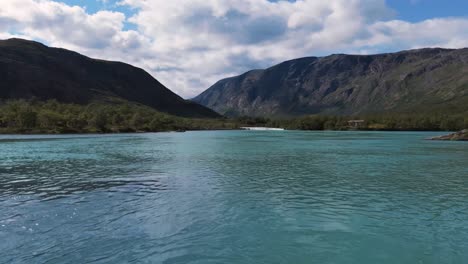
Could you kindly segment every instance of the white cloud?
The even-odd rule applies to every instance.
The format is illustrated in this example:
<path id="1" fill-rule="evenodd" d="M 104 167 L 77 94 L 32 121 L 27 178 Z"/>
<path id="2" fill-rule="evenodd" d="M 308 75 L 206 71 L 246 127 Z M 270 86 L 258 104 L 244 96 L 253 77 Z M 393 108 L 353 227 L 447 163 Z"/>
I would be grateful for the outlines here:
<path id="1" fill-rule="evenodd" d="M 96 49 L 105 48 L 111 46 L 115 38 L 129 33 L 122 31 L 125 15 L 117 12 L 101 11 L 94 14 L 88 14 L 85 9 L 77 6 L 70 6 L 60 3 L 44 0 L 17 0 L 13 1 L 7 1 L 0 6 L 0 18 L 7 21 L 4 25 L 13 32 L 18 32 L 31 38 L 42 40 L 54 44 L 70 45 L 78 47 L 82 49 Z"/>
<path id="2" fill-rule="evenodd" d="M 8 0 L 0 6 L 0 33 L 0 37 L 5 38 L 14 35 L 41 40 L 51 45 L 74 49 L 87 55 L 105 59 L 122 60 L 144 68 L 174 91 L 185 97 L 192 97 L 222 78 L 241 73 L 252 68 L 265 67 L 284 60 L 305 56 L 343 52 L 362 53 L 386 51 L 428 46 L 463 47 L 468 45 L 467 18 L 442 18 L 413 23 L 391 19 L 395 12 L 387 7 L 384 0 L 339 0 L 319 1 L 315 0 L 279 1 L 273 2 L 265 0 L 123 0 L 117 5 L 134 9 L 134 14 L 129 17 L 120 12 L 102 11 L 91 14 L 83 7 L 71 6 L 51 0 Z M 125 23 L 135 23 L 136 30 L 125 30 Z"/>

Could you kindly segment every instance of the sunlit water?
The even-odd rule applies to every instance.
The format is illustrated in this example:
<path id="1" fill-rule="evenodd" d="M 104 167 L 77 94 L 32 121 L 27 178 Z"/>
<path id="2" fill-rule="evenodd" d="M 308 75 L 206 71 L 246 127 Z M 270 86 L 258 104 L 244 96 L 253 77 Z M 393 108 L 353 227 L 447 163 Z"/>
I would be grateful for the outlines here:
<path id="1" fill-rule="evenodd" d="M 0 136 L 0 263 L 276 263 L 468 263 L 468 143 L 424 141 L 424 137 L 439 133 L 339 132 L 290 132 L 221 131 L 122 135 L 56 136 Z"/>

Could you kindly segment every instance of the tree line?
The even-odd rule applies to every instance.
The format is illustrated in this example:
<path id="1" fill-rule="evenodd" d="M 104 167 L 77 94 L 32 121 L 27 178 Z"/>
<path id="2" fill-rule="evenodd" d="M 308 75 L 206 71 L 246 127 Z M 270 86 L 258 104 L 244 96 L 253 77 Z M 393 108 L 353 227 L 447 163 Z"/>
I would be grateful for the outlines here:
<path id="1" fill-rule="evenodd" d="M 5 102 L 0 102 L 0 133 L 108 133 L 131 132 L 149 132 L 222 129 L 237 129 L 243 126 L 256 126 L 279 127 L 294 130 L 346 130 L 351 129 L 376 130 L 453 131 L 468 128 L 468 113 L 460 114 L 453 114 L 435 113 L 427 114 L 403 113 L 355 116 L 335 116 L 313 115 L 294 118 L 284 118 L 280 119 L 256 117 L 248 117 L 209 119 L 195 119 L 178 117 L 159 112 L 149 107 L 133 103 L 93 103 L 86 105 L 71 104 L 61 103 L 55 100 L 44 101 L 10 100 Z M 364 120 L 358 127 L 353 127 L 347 122 L 356 119 Z"/>
<path id="2" fill-rule="evenodd" d="M 254 126 L 279 127 L 291 130 L 348 130 L 352 129 L 363 130 L 407 131 L 456 131 L 468 128 L 468 113 L 462 114 L 428 113 L 421 114 L 415 113 L 394 113 L 388 114 L 365 115 L 357 116 L 338 116 L 312 115 L 294 118 L 275 119 L 258 117 L 242 117 L 235 119 L 239 123 Z M 349 123 L 350 120 L 362 120 L 363 122 L 356 127 Z"/>
<path id="3" fill-rule="evenodd" d="M 131 103 L 117 103 L 113 104 L 93 103 L 87 105 L 69 104 L 61 103 L 55 100 L 44 101 L 11 100 L 0 104 L 0 132 L 7 133 L 99 133 L 142 132 L 179 131 L 209 129 L 231 129 L 235 128 L 233 124 L 224 119 L 192 119 L 173 116 L 168 114 L 159 112 L 147 106 Z"/>
<path id="4" fill-rule="evenodd" d="M 468 114 L 459 114 L 453 115 L 439 113 L 425 114 L 419 114 L 415 113 L 411 114 L 397 113 L 392 114 L 369 115 L 355 116 L 309 116 L 280 121 L 271 122 L 288 129 L 309 130 L 350 130 L 348 129 L 399 131 L 454 131 L 461 130 L 468 127 Z M 361 120 L 363 121 L 357 128 L 349 124 L 349 120 Z"/>

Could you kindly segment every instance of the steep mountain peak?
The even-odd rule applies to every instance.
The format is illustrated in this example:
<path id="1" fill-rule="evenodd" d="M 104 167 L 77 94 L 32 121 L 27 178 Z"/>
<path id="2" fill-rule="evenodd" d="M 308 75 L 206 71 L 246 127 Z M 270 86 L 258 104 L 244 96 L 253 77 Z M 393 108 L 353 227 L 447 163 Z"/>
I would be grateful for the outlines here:
<path id="1" fill-rule="evenodd" d="M 248 73 L 220 81 L 198 96 L 194 100 L 223 114 L 235 116 L 240 115 L 263 116 L 293 116 L 309 114 L 351 114 L 415 111 L 428 111 L 438 109 L 454 111 L 468 111 L 468 49 L 425 48 L 391 53 L 364 55 L 335 54 L 323 57 L 308 57 L 286 61 L 267 69 Z"/>
<path id="2" fill-rule="evenodd" d="M 217 113 L 207 108 L 190 101 L 186 101 L 168 89 L 149 74 L 143 70 L 124 63 L 92 59 L 75 52 L 64 49 L 48 47 L 38 42 L 20 39 L 0 40 L 0 85 L 0 100 L 13 99 L 24 99 L 35 98 L 41 100 L 55 99 L 64 103 L 86 104 L 91 102 L 100 101 L 106 102 L 120 100 L 128 101 L 149 106 L 159 111 L 165 112 L 176 115 L 191 117 L 219 117 Z"/>

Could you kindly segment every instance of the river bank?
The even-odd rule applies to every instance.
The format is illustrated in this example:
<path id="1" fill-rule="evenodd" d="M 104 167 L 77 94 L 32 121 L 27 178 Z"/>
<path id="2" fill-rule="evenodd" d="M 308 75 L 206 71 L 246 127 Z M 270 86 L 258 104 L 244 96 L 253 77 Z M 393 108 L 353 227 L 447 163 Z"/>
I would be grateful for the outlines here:
<path id="1" fill-rule="evenodd" d="M 468 129 L 466 129 L 464 130 L 446 135 L 439 136 L 428 138 L 430 140 L 445 140 L 464 141 L 468 141 Z"/>

